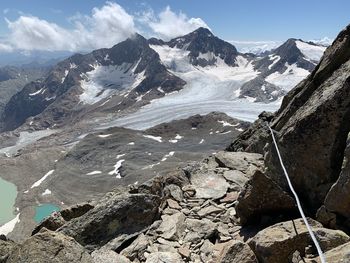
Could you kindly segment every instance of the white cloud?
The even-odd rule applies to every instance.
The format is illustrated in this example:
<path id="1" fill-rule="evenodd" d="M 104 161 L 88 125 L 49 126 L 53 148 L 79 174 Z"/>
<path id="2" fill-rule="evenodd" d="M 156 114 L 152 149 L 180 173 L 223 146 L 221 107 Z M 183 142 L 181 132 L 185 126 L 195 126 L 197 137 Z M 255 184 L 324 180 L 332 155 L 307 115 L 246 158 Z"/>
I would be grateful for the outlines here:
<path id="1" fill-rule="evenodd" d="M 93 8 L 91 16 L 77 16 L 72 19 L 74 26 L 72 29 L 66 29 L 54 23 L 49 22 L 33 16 L 23 15 L 14 21 L 7 20 L 10 33 L 6 45 L 12 45 L 15 49 L 30 50 L 46 50 L 50 51 L 67 50 L 71 51 L 88 50 L 111 46 L 119 42 L 124 40 L 136 32 L 133 17 L 126 12 L 122 7 L 115 3 L 111 2 L 107 2 L 102 8 Z"/>
<path id="2" fill-rule="evenodd" d="M 181 12 L 177 13 L 173 12 L 168 5 L 164 10 L 157 15 L 154 14 L 153 10 L 149 10 L 145 12 L 139 17 L 139 21 L 144 24 L 150 27 L 156 36 L 166 40 L 180 36 L 184 35 L 193 31 L 200 27 L 204 27 L 209 28 L 207 24 L 200 18 L 188 18 L 187 15 Z"/>
<path id="3" fill-rule="evenodd" d="M 63 27 L 57 24 L 29 14 L 19 13 L 19 17 L 15 20 L 11 21 L 5 18 L 9 29 L 9 34 L 5 38 L 0 38 L 0 52 L 10 52 L 14 50 L 26 51 L 28 52 L 37 50 L 46 51 L 88 51 L 100 48 L 110 47 L 122 41 L 131 36 L 136 32 L 145 35 L 157 36 L 166 40 L 189 33 L 195 30 L 199 27 L 210 27 L 200 18 L 190 18 L 182 12 L 174 13 L 168 5 L 161 13 L 155 14 L 153 10 L 143 6 L 144 12 L 132 15 L 127 13 L 125 9 L 116 3 L 107 1 L 101 8 L 93 8 L 90 15 L 87 15 L 78 13 L 68 19 L 71 24 L 70 28 Z M 57 11 L 51 9 L 52 13 Z M 6 13 L 9 10 L 2 10 Z"/>

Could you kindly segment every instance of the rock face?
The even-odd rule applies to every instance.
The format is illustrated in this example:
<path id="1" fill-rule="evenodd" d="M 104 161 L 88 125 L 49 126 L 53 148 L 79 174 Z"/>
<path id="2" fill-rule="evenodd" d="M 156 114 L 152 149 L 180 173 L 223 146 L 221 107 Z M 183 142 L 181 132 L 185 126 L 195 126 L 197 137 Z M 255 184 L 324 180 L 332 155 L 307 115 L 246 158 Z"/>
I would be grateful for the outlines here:
<path id="1" fill-rule="evenodd" d="M 338 179 L 336 182 L 331 188 L 326 197 L 324 202 L 324 206 L 319 210 L 318 215 L 319 220 L 323 223 L 332 227 L 339 227 L 346 228 L 348 232 L 350 229 L 350 165 L 349 161 L 350 155 L 350 148 L 348 144 L 345 153 L 342 170 Z M 328 215 L 322 215 L 323 212 Z"/>
<path id="2" fill-rule="evenodd" d="M 48 231 L 45 231 L 34 236 L 25 241 L 24 243 L 16 247 L 8 258 L 6 263 L 22 263 L 35 262 L 42 263 L 46 262 L 59 263 L 67 262 L 78 263 L 95 263 L 91 257 L 84 248 L 75 241 L 75 240 L 60 233 Z"/>
<path id="3" fill-rule="evenodd" d="M 294 199 L 284 191 L 272 180 L 260 171 L 258 169 L 246 184 L 238 199 L 238 203 L 236 209 L 237 215 L 240 219 L 241 224 L 257 223 L 261 221 L 262 219 L 267 220 L 271 218 L 270 220 L 282 219 L 283 217 L 295 215 L 297 213 Z"/>
<path id="4" fill-rule="evenodd" d="M 249 243 L 254 252 L 258 256 L 259 262 L 268 263 L 288 263 L 292 258 L 295 251 L 299 252 L 301 256 L 305 256 L 305 248 L 311 243 L 311 239 L 305 225 L 301 219 L 291 221 L 283 222 L 267 228 L 259 232 Z M 333 248 L 341 245 L 349 241 L 349 237 L 341 231 L 324 229 L 320 223 L 309 219 L 309 222 L 313 229 L 323 251 L 327 251 Z"/>
<path id="5" fill-rule="evenodd" d="M 131 234 L 144 229 L 154 221 L 158 215 L 158 208 L 160 204 L 160 200 L 158 196 L 142 194 L 124 195 L 119 195 L 110 196 L 109 201 L 100 203 L 94 208 L 86 213 L 82 216 L 72 220 L 59 229 L 60 232 L 72 237 L 84 246 L 88 245 L 95 246 L 101 246 L 103 245 L 118 235 L 125 234 Z"/>

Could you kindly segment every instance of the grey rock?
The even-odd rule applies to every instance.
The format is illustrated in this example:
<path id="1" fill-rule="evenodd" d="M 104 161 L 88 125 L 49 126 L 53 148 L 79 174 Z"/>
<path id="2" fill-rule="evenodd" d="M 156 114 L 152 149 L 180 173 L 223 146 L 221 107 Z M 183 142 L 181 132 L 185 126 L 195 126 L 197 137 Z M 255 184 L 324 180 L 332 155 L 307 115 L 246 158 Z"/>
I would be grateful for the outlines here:
<path id="1" fill-rule="evenodd" d="M 92 204 L 88 203 L 81 203 L 83 204 L 78 204 L 62 210 L 60 212 L 61 216 L 67 221 L 70 221 L 71 219 L 79 217 L 83 215 L 93 208 L 95 207 Z"/>
<path id="2" fill-rule="evenodd" d="M 178 253 L 170 252 L 154 252 L 156 253 L 151 253 L 147 258 L 146 263 L 182 263 L 183 261 L 181 257 Z"/>
<path id="3" fill-rule="evenodd" d="M 145 260 L 144 255 L 143 257 L 145 250 L 146 252 L 147 247 L 149 244 L 149 240 L 144 234 L 140 234 L 128 247 L 123 250 L 122 250 L 120 254 L 123 255 L 131 260 L 133 260 L 137 258 L 140 259 Z"/>
<path id="4" fill-rule="evenodd" d="M 48 262 L 53 263 L 60 263 L 64 262 L 79 263 L 95 263 L 91 257 L 85 249 L 72 238 L 66 236 L 61 233 L 53 232 L 49 231 L 45 231 L 37 234 L 24 241 L 23 243 L 15 248 L 5 263 L 27 263 L 29 262 L 44 263 Z"/>
<path id="5" fill-rule="evenodd" d="M 215 156 L 216 161 L 218 162 L 220 166 L 230 168 L 228 169 L 238 170 L 242 172 L 246 173 L 252 169 L 258 169 L 262 167 L 263 167 L 263 156 L 259 154 L 255 153 L 235 152 L 230 152 L 220 151 L 222 152 L 218 152 Z"/>
<path id="6" fill-rule="evenodd" d="M 321 61 L 309 77 L 295 87 L 284 99 L 281 107 L 272 123 L 271 127 L 277 131 L 276 136 L 280 151 L 291 180 L 305 207 L 314 213 L 321 206 L 330 188 L 338 178 L 341 171 L 344 151 L 348 134 L 350 129 L 349 124 L 350 91 L 349 87 L 350 55 L 349 47 L 350 43 L 350 26 L 347 26 L 337 37 L 331 47 L 327 48 Z M 266 164 L 269 170 L 269 174 L 279 185 L 288 188 L 282 172 L 278 157 L 273 145 L 270 144 L 267 149 Z"/>
<path id="7" fill-rule="evenodd" d="M 158 196 L 143 194 L 127 194 L 121 195 L 115 194 L 109 198 L 106 202 L 99 203 L 92 209 L 80 217 L 73 219 L 59 229 L 59 231 L 76 239 L 81 244 L 85 246 L 88 245 L 100 247 L 115 237 L 122 234 L 130 234 L 135 233 L 149 226 L 154 222 L 158 215 L 158 208 L 160 204 L 160 200 Z"/>
<path id="8" fill-rule="evenodd" d="M 217 230 L 216 224 L 211 221 L 211 220 L 204 218 L 200 220 L 199 219 L 195 219 L 187 218 L 186 221 L 186 229 L 188 230 L 185 237 L 184 238 L 184 242 L 198 243 L 202 240 L 207 238 L 213 235 Z"/>
<path id="9" fill-rule="evenodd" d="M 350 231 L 350 146 L 346 146 L 345 155 L 343 162 L 343 167 L 339 177 L 335 184 L 331 188 L 326 197 L 324 203 L 324 209 L 321 211 L 319 209 L 318 217 L 321 217 L 321 212 L 326 212 L 328 219 L 323 218 L 321 222 L 333 227 L 340 226 L 344 227 Z"/>
<path id="10" fill-rule="evenodd" d="M 46 218 L 37 226 L 35 228 L 32 232 L 32 235 L 34 235 L 39 232 L 42 228 L 45 228 L 49 230 L 54 231 L 63 226 L 66 222 L 62 216 L 60 212 L 55 212 L 50 215 L 50 216 Z"/>
<path id="11" fill-rule="evenodd" d="M 95 263 L 117 263 L 115 262 L 122 263 L 131 263 L 131 261 L 127 258 L 111 250 L 104 249 L 100 249 L 91 253 L 91 256 L 94 262 Z"/>
<path id="12" fill-rule="evenodd" d="M 238 170 L 227 170 L 229 171 L 224 171 L 223 176 L 226 180 L 227 180 L 232 184 L 238 185 L 239 189 L 243 188 L 245 184 L 249 179 L 249 177 L 245 174 L 242 172 Z"/>
<path id="13" fill-rule="evenodd" d="M 195 189 L 196 193 L 196 198 L 214 199 L 218 199 L 224 196 L 228 189 L 229 185 L 223 177 L 219 174 L 212 170 L 199 170 L 192 174 L 190 179 L 192 184 Z"/>
<path id="14" fill-rule="evenodd" d="M 181 202 L 183 199 L 183 193 L 181 189 L 178 185 L 172 184 L 168 185 L 164 188 L 164 195 L 167 196 L 174 198 L 176 201 Z"/>
<path id="15" fill-rule="evenodd" d="M 242 225 L 259 222 L 264 216 L 271 216 L 275 221 L 277 216 L 288 217 L 296 212 L 296 206 L 293 198 L 284 191 L 273 181 L 259 170 L 256 170 L 252 178 L 247 183 L 238 198 L 238 203 L 236 206 L 236 211 Z"/>
<path id="16" fill-rule="evenodd" d="M 186 226 L 185 224 L 185 220 L 186 218 L 184 214 L 180 212 L 177 213 L 172 215 L 163 215 L 162 218 L 162 222 L 158 229 L 157 228 L 157 233 L 159 233 L 161 237 L 171 240 L 176 240 L 180 239 L 184 235 Z"/>
<path id="17" fill-rule="evenodd" d="M 203 208 L 198 211 L 197 210 L 197 214 L 201 217 L 204 217 L 211 214 L 216 214 L 223 211 L 223 208 L 221 208 L 217 206 L 209 206 L 204 208 Z"/>

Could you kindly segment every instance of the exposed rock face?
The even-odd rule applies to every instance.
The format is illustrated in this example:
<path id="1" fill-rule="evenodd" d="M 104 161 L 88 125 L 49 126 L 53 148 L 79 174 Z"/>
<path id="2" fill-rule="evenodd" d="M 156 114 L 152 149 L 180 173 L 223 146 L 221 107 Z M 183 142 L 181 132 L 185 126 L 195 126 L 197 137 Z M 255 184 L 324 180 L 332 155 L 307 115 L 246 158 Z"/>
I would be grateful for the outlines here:
<path id="1" fill-rule="evenodd" d="M 332 187 L 328 193 L 324 202 L 324 207 L 321 208 L 318 213 L 319 220 L 323 223 L 332 227 L 341 227 L 346 228 L 348 232 L 350 229 L 350 165 L 349 161 L 350 155 L 350 149 L 349 144 L 346 149 L 343 163 L 343 167 L 339 177 L 336 183 Z M 328 215 L 323 215 L 322 213 L 326 213 Z"/>
<path id="2" fill-rule="evenodd" d="M 6 263 L 22 263 L 35 262 L 42 263 L 46 262 L 59 263 L 67 262 L 78 263 L 95 263 L 91 257 L 84 248 L 80 245 L 72 238 L 66 236 L 60 233 L 48 231 L 44 231 L 43 233 L 39 233 L 25 241 L 24 243 L 16 247 L 8 258 Z"/>
<path id="3" fill-rule="evenodd" d="M 265 122 L 270 122 L 274 118 L 274 114 L 265 112 L 263 112 L 259 115 L 259 119 L 255 121 L 252 125 L 241 133 L 227 148 L 228 151 L 242 151 L 247 152 L 264 154 L 264 148 L 270 137 L 269 131 Z"/>
<path id="4" fill-rule="evenodd" d="M 260 222 L 262 219 L 272 221 L 278 219 L 280 220 L 287 216 L 291 216 L 296 214 L 296 207 L 294 199 L 281 188 L 271 179 L 260 171 L 258 169 L 246 184 L 238 199 L 238 203 L 236 209 L 237 215 L 240 219 L 241 224 L 254 223 Z"/>
<path id="5" fill-rule="evenodd" d="M 339 35 L 331 47 L 327 49 L 323 58 L 310 77 L 300 84 L 287 96 L 272 125 L 274 129 L 278 131 L 277 138 L 282 156 L 294 186 L 305 203 L 307 207 L 314 211 L 320 207 L 330 187 L 338 178 L 343 160 L 342 156 L 345 148 L 345 144 L 350 127 L 350 90 L 349 86 L 350 58 L 350 25 Z M 280 165 L 272 145 L 270 145 L 267 163 L 272 178 L 284 186 L 286 181 L 281 177 Z"/>
<path id="6" fill-rule="evenodd" d="M 160 204 L 160 200 L 158 196 L 142 194 L 134 194 L 132 195 L 112 195 L 107 202 L 97 204 L 96 207 L 86 213 L 82 216 L 70 221 L 58 230 L 61 232 L 76 239 L 80 244 L 85 245 L 100 246 L 106 243 L 116 236 L 123 234 L 130 234 L 141 230 L 150 225 L 155 220 L 158 215 L 158 208 Z"/>
<path id="7" fill-rule="evenodd" d="M 305 254 L 305 249 L 311 242 L 311 238 L 305 225 L 301 219 L 291 221 L 283 222 L 269 227 L 259 232 L 249 243 L 259 260 L 259 262 L 268 263 L 288 263 L 292 259 L 294 251 L 298 251 L 303 257 Z M 313 229 L 323 251 L 327 251 L 333 248 L 343 244 L 349 241 L 349 237 L 341 231 L 324 229 L 320 223 L 309 219 L 309 222 Z"/>

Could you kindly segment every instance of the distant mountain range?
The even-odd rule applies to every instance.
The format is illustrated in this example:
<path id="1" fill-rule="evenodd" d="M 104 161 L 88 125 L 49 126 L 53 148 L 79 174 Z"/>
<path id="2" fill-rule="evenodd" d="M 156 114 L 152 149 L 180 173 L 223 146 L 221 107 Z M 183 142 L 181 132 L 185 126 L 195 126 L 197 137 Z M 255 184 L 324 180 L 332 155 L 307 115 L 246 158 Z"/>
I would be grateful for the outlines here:
<path id="1" fill-rule="evenodd" d="M 171 111 L 166 118 L 162 117 L 153 124 L 193 115 L 209 113 L 214 109 L 245 120 L 253 120 L 258 112 L 253 103 L 264 103 L 269 110 L 271 103 L 279 102 L 283 95 L 310 73 L 320 59 L 325 49 L 325 46 L 297 39 L 290 39 L 277 48 L 260 55 L 240 53 L 232 44 L 220 39 L 207 29 L 199 28 L 193 32 L 166 42 L 160 39 L 147 39 L 137 34 L 133 37 L 122 42 L 109 49 L 100 49 L 84 55 L 76 54 L 58 63 L 42 78 L 29 83 L 8 102 L 2 115 L 3 131 L 13 130 L 27 121 L 27 125 L 37 129 L 61 126 L 81 120 L 100 116 L 102 112 L 114 115 L 113 119 L 122 119 L 126 113 L 135 112 L 147 103 L 148 111 L 139 117 L 147 121 L 147 116 L 152 118 L 160 112 Z M 233 107 L 239 108 L 236 114 Z"/>

